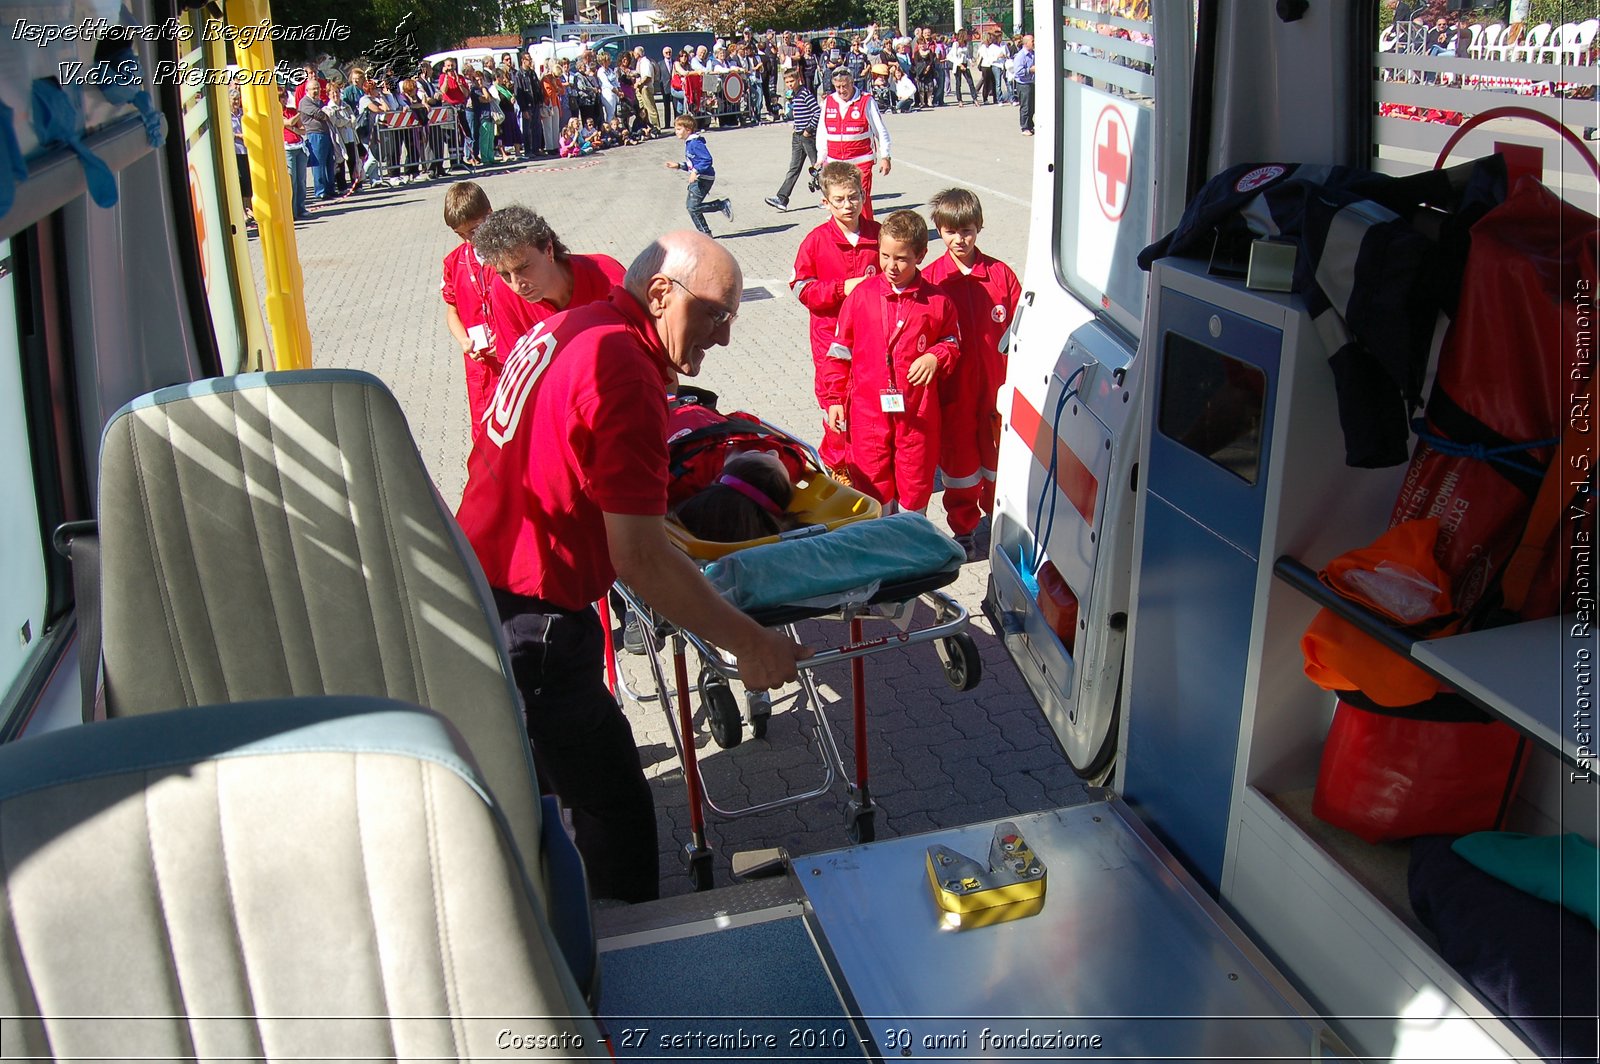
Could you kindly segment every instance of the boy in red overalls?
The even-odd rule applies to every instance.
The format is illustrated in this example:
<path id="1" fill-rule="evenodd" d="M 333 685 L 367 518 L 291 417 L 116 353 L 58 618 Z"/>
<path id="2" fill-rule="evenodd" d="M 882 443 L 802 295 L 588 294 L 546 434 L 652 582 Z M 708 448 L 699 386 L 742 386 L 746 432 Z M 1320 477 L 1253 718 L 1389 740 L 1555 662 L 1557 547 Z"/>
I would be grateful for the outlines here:
<path id="1" fill-rule="evenodd" d="M 1005 378 L 1006 362 L 999 343 L 1013 322 L 1020 297 L 1020 285 L 1014 272 L 1000 261 L 979 251 L 976 240 L 984 225 L 979 197 L 967 189 L 953 188 L 938 193 L 930 202 L 933 221 L 947 251 L 923 271 L 923 278 L 947 294 L 957 311 L 963 353 L 951 374 L 941 379 L 942 434 L 940 472 L 944 487 L 943 502 L 951 532 L 973 561 L 977 555 L 975 536 L 981 516 L 992 513 L 999 437 L 998 390 Z"/>
<path id="2" fill-rule="evenodd" d="M 961 353 L 956 311 L 947 297 L 919 276 L 918 266 L 927 249 L 927 223 L 912 210 L 895 211 L 883 222 L 879 235 L 879 272 L 858 285 L 844 302 L 829 355 L 847 368 L 828 394 L 827 418 L 836 431 L 849 433 L 853 486 L 887 505 L 886 509 L 924 510 L 931 494 L 940 445 L 940 404 L 935 379 L 950 374 Z"/>
<path id="3" fill-rule="evenodd" d="M 441 286 L 447 328 L 459 345 L 464 358 L 472 441 L 476 442 L 483 432 L 483 415 L 491 402 L 501 370 L 502 356 L 496 347 L 491 322 L 494 287 L 502 284 L 494 270 L 476 255 L 471 240 L 478 227 L 491 213 L 490 202 L 480 186 L 470 181 L 454 183 L 447 189 L 444 208 L 445 222 L 463 241 L 444 258 Z"/>
<path id="4" fill-rule="evenodd" d="M 859 170 L 848 162 L 832 162 L 822 166 L 819 176 L 824 205 L 831 217 L 806 235 L 798 249 L 790 286 L 801 303 L 810 311 L 810 337 L 815 373 L 815 393 L 822 410 L 828 409 L 827 396 L 836 392 L 847 368 L 827 356 L 843 301 L 865 277 L 877 272 L 879 223 L 862 217 L 864 194 Z M 825 419 L 819 455 L 835 479 L 849 484 L 849 440 Z"/>

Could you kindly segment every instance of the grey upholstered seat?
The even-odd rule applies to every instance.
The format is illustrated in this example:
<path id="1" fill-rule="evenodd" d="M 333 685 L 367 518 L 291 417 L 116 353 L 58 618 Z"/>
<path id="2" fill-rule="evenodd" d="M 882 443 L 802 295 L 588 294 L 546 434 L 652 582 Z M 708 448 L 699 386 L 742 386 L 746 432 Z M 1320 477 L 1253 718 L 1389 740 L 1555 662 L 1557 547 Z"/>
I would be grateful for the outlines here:
<path id="1" fill-rule="evenodd" d="M 321 698 L 197 708 L 90 724 L 0 746 L 0 859 L 7 919 L 0 921 L 0 1044 L 8 1057 L 67 1059 L 504 1059 L 509 1056 L 605 1057 L 598 1031 L 565 964 L 504 819 L 453 728 L 431 712 L 377 698 Z"/>
<path id="2" fill-rule="evenodd" d="M 105 698 L 109 717 L 211 703 L 341 694 L 385 696 L 439 710 L 460 729 L 505 813 L 519 848 L 530 857 L 540 852 L 539 804 L 528 740 L 488 587 L 461 532 L 431 482 L 398 404 L 376 377 L 354 371 L 309 370 L 206 380 L 156 391 L 131 403 L 111 418 L 102 437 L 99 501 Z"/>

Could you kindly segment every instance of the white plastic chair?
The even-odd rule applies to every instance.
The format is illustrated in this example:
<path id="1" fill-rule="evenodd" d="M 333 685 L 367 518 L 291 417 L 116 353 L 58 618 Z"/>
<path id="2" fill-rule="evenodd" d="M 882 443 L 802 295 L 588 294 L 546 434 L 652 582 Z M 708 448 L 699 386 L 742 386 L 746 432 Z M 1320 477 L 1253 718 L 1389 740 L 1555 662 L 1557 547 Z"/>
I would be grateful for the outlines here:
<path id="1" fill-rule="evenodd" d="M 1579 27 L 1574 23 L 1564 23 L 1555 28 L 1544 45 L 1538 49 L 1538 54 L 1532 57 L 1534 61 L 1556 63 L 1561 62 L 1562 54 L 1570 39 L 1574 39 Z"/>
<path id="2" fill-rule="evenodd" d="M 1524 62 L 1538 62 L 1538 55 L 1543 49 L 1552 32 L 1552 23 L 1540 23 L 1531 30 L 1521 43 L 1508 49 L 1507 59 L 1515 60 L 1519 54 Z"/>
<path id="3" fill-rule="evenodd" d="M 1468 57 L 1477 58 L 1481 56 L 1480 49 L 1480 42 L 1484 32 L 1484 26 L 1477 24 L 1467 26 L 1470 36 L 1470 41 L 1467 52 Z"/>
<path id="4" fill-rule="evenodd" d="M 1586 65 L 1589 60 L 1589 50 L 1600 27 L 1600 18 L 1591 18 L 1574 25 L 1569 35 L 1562 43 L 1562 54 L 1558 57 L 1560 61 L 1569 65 Z"/>
<path id="5" fill-rule="evenodd" d="M 1495 58 L 1494 52 L 1501 51 L 1499 58 L 1504 59 L 1502 41 L 1506 28 L 1502 23 L 1493 23 L 1485 28 L 1475 47 L 1474 57 L 1486 60 Z"/>

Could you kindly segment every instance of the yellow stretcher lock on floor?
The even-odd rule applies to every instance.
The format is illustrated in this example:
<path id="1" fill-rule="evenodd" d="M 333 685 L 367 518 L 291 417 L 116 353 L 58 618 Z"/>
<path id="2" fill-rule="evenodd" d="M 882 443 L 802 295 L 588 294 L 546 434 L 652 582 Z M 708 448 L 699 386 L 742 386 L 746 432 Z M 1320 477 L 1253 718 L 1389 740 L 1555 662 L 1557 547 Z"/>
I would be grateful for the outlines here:
<path id="1" fill-rule="evenodd" d="M 1016 915 L 1029 915 L 1040 910 L 1046 889 L 1047 870 L 1041 859 L 1035 854 L 1012 821 L 997 825 L 990 849 L 987 868 L 965 855 L 941 845 L 929 847 L 926 853 L 927 870 L 935 901 L 941 909 L 951 913 L 965 914 L 1007 906 L 1016 906 Z"/>

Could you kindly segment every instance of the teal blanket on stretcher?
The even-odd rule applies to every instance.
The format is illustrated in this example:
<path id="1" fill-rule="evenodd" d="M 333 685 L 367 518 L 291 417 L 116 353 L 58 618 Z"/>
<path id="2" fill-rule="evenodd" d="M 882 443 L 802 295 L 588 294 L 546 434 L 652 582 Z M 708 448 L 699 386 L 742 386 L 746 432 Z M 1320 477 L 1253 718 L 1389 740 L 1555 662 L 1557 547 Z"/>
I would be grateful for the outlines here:
<path id="1" fill-rule="evenodd" d="M 810 603 L 860 589 L 871 589 L 958 568 L 965 558 L 963 549 L 919 513 L 903 512 L 879 519 L 855 522 L 824 533 L 741 550 L 714 562 L 706 570 L 706 576 L 727 601 L 743 610 Z"/>

